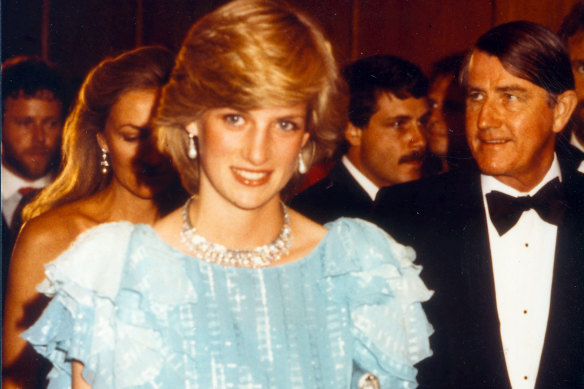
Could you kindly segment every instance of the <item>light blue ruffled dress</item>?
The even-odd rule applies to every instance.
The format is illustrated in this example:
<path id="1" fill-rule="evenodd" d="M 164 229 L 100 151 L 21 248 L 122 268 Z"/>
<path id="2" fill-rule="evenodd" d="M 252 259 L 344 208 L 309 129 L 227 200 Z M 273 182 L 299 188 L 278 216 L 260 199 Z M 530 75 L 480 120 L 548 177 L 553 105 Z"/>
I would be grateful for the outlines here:
<path id="1" fill-rule="evenodd" d="M 419 278 L 420 268 L 413 264 L 413 249 L 401 245 L 372 224 L 356 219 L 340 219 L 329 224 L 326 236 L 308 256 L 296 262 L 262 269 L 223 267 L 194 258 L 167 245 L 151 227 L 124 222 L 101 225 L 81 235 L 66 252 L 46 267 L 47 278 L 39 288 L 53 298 L 40 320 L 23 335 L 43 355 L 52 361 L 54 367 L 49 375 L 51 388 L 66 388 L 71 386 L 71 359 L 77 359 L 85 365 L 84 376 L 94 389 L 127 388 L 351 388 L 365 371 L 376 374 L 383 388 L 416 388 L 416 362 L 431 355 L 428 339 L 432 331 L 420 304 L 432 296 Z"/>

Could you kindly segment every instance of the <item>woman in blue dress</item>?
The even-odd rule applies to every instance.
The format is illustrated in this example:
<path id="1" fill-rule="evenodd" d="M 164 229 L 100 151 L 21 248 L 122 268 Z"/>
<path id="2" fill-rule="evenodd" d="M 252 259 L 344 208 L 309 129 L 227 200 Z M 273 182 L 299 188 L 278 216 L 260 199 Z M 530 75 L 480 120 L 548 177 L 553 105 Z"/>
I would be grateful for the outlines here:
<path id="1" fill-rule="evenodd" d="M 343 86 L 330 46 L 317 26 L 304 15 L 275 0 L 235 0 L 204 17 L 192 27 L 180 50 L 170 82 L 164 87 L 154 123 L 160 147 L 170 153 L 185 187 L 193 196 L 182 207 L 156 222 L 154 227 L 123 222 L 103 225 L 88 231 L 47 268 L 47 278 L 40 288 L 53 299 L 42 317 L 25 335 L 35 348 L 53 362 L 50 387 L 97 388 L 349 388 L 379 383 L 382 388 L 416 388 L 416 362 L 430 355 L 428 338 L 432 330 L 419 304 L 431 295 L 418 277 L 420 269 L 413 264 L 414 253 L 371 224 L 355 219 L 341 219 L 322 227 L 285 206 L 280 197 L 311 164 L 332 152 L 340 137 L 345 116 Z"/>

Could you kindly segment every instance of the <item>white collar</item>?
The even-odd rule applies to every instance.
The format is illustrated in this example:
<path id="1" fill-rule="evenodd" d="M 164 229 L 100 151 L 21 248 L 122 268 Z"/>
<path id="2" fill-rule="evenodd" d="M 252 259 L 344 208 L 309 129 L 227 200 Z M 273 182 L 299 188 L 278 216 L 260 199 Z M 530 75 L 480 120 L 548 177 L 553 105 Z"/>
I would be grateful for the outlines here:
<path id="1" fill-rule="evenodd" d="M 584 152 L 584 145 L 577 137 L 573 131 L 571 134 L 570 140 L 570 144 L 578 149 L 583 152 Z"/>
<path id="2" fill-rule="evenodd" d="M 343 155 L 342 162 L 349 172 L 358 183 L 362 187 L 372 200 L 375 200 L 376 195 L 379 189 L 380 188 L 376 185 L 361 172 L 349 159 L 346 155 Z"/>
<path id="3" fill-rule="evenodd" d="M 1 170 L 1 189 L 2 199 L 6 199 L 12 196 L 17 193 L 20 188 L 25 187 L 42 188 L 50 182 L 52 177 L 50 173 L 38 179 L 33 181 L 29 181 L 22 178 L 18 176 L 8 169 L 2 163 Z"/>
<path id="4" fill-rule="evenodd" d="M 514 197 L 524 196 L 528 195 L 531 196 L 535 194 L 546 184 L 558 176 L 561 182 L 561 171 L 557 157 L 554 153 L 554 159 L 548 171 L 539 184 L 527 193 L 521 192 L 503 183 L 494 177 L 493 176 L 481 174 L 481 185 L 483 196 L 494 190 L 501 192 Z"/>

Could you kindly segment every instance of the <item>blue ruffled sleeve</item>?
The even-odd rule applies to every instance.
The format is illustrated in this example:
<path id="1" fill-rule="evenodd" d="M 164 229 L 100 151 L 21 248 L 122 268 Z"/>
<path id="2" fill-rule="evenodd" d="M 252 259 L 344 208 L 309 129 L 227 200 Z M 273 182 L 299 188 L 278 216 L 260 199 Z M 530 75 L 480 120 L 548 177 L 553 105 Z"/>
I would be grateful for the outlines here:
<path id="1" fill-rule="evenodd" d="M 377 227 L 363 220 L 342 218 L 327 225 L 330 230 L 324 257 L 324 276 L 320 286 L 329 298 L 349 306 L 351 332 L 354 338 L 353 357 L 356 367 L 353 377 L 353 388 L 361 374 L 367 372 L 377 375 L 382 388 L 415 388 L 417 371 L 414 364 L 430 356 L 429 337 L 433 331 L 421 307 L 421 303 L 428 300 L 432 294 L 425 286 L 419 276 L 422 267 L 414 264 L 415 254 L 412 248 L 401 245 Z"/>
<path id="2" fill-rule="evenodd" d="M 115 338 L 111 324 L 115 315 L 114 301 L 117 295 L 124 264 L 128 241 L 134 226 L 127 222 L 102 224 L 81 234 L 71 246 L 54 261 L 46 266 L 46 279 L 39 285 L 38 290 L 52 298 L 39 320 L 22 335 L 41 354 L 52 362 L 53 368 L 49 374 L 49 388 L 69 388 L 71 384 L 71 360 L 80 360 L 85 366 L 83 373 L 86 380 L 93 385 L 93 389 L 114 387 L 111 382 L 101 381 L 111 379 L 113 372 L 105 370 L 113 368 L 113 363 L 100 363 L 105 360 L 113 361 L 113 343 Z"/>

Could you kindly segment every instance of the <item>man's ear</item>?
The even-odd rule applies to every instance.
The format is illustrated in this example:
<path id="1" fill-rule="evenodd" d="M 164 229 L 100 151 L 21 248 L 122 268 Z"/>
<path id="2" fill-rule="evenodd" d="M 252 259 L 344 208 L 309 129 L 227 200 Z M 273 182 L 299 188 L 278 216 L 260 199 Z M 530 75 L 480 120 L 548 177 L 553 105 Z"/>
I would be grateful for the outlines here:
<path id="1" fill-rule="evenodd" d="M 98 144 L 101 149 L 105 149 L 108 153 L 109 151 L 109 149 L 106 141 L 105 138 L 101 132 L 98 132 L 96 135 L 96 139 Z"/>
<path id="2" fill-rule="evenodd" d="M 353 124 L 349 122 L 345 130 L 344 135 L 345 133 L 345 138 L 349 143 L 352 146 L 359 146 L 361 145 L 361 141 L 362 129 L 353 125 Z"/>
<path id="3" fill-rule="evenodd" d="M 553 131 L 558 134 L 566 125 L 577 105 L 578 101 L 577 96 L 574 90 L 567 90 L 557 96 L 556 103 L 554 107 L 554 114 Z"/>

